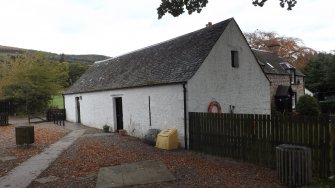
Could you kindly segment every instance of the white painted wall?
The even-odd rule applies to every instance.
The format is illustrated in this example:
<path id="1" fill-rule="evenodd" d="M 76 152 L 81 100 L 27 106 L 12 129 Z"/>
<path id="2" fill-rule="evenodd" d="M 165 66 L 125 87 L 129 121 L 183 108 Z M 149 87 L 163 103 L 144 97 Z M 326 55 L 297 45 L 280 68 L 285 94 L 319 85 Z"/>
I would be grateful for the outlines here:
<path id="1" fill-rule="evenodd" d="M 271 110 L 270 103 L 270 83 L 262 71 L 237 25 L 236 22 L 231 22 L 210 53 L 195 75 L 190 79 L 187 85 L 188 92 L 188 111 L 193 112 L 207 112 L 209 103 L 213 100 L 215 100 L 219 102 L 224 113 L 229 113 L 229 105 L 234 105 L 235 107 L 234 113 L 245 113 L 270 114 Z M 231 49 L 239 52 L 239 67 L 234 69 L 231 65 Z"/>
<path id="2" fill-rule="evenodd" d="M 81 105 L 81 122 L 85 125 L 101 129 L 103 125 L 107 124 L 113 127 L 113 130 L 116 130 L 116 121 L 114 115 L 114 97 L 122 97 L 123 107 L 123 118 L 124 128 L 130 135 L 143 138 L 148 129 L 153 128 L 163 129 L 170 128 L 178 128 L 178 139 L 182 146 L 184 146 L 184 108 L 183 87 L 181 83 L 176 85 L 170 85 L 149 87 L 115 90 L 89 93 L 65 95 L 65 104 L 67 119 L 69 121 L 75 122 L 76 118 L 75 97 L 82 96 Z M 149 95 L 151 102 L 151 119 L 152 125 L 150 128 L 149 117 Z"/>
<path id="3" fill-rule="evenodd" d="M 306 88 L 305 89 L 305 94 L 311 96 L 313 96 L 313 92 L 312 92 Z"/>
<path id="4" fill-rule="evenodd" d="M 112 126 L 114 121 L 113 116 L 113 99 L 108 92 L 96 92 L 94 93 L 89 93 L 70 95 L 65 95 L 64 97 L 65 101 L 66 117 L 68 121 L 77 122 L 77 111 L 75 97 L 80 97 L 81 95 L 80 105 L 81 123 L 85 125 L 97 128 L 102 129 L 102 126 L 106 124 Z"/>
<path id="5" fill-rule="evenodd" d="M 270 114 L 270 83 L 258 64 L 236 23 L 231 22 L 195 75 L 187 82 L 187 112 L 207 112 L 209 103 L 213 100 L 217 101 L 222 105 L 223 112 L 228 113 L 230 104 L 235 106 L 234 113 L 245 113 Z M 106 124 L 112 126 L 116 131 L 116 122 L 114 112 L 114 97 L 122 97 L 123 103 L 123 117 L 124 127 L 130 135 L 142 138 L 148 129 L 153 128 L 163 129 L 168 128 L 177 128 L 179 141 L 184 147 L 184 120 L 183 87 L 181 83 L 175 85 L 171 85 L 125 89 L 79 94 L 65 95 L 65 105 L 68 121 L 76 121 L 76 114 L 75 97 L 82 96 L 81 105 L 81 118 L 82 124 L 93 127 L 100 128 Z M 235 50 L 239 52 L 239 67 L 234 69 L 231 65 L 231 50 Z M 149 95 L 151 99 L 151 116 L 152 126 L 149 125 Z"/>

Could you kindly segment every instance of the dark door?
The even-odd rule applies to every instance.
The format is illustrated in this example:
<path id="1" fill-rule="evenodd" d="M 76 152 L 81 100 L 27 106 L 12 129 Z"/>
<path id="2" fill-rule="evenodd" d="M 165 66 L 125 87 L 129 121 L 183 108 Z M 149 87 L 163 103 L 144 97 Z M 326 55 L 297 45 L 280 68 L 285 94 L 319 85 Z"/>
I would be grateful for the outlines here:
<path id="1" fill-rule="evenodd" d="M 78 97 L 74 98 L 76 99 L 76 104 L 77 118 L 77 123 L 81 123 L 80 108 L 80 100 L 79 102 L 80 98 Z"/>
<path id="2" fill-rule="evenodd" d="M 122 103 L 122 99 L 121 97 L 117 97 L 116 99 L 115 97 L 116 116 L 117 126 L 117 130 L 123 129 L 123 116 Z"/>

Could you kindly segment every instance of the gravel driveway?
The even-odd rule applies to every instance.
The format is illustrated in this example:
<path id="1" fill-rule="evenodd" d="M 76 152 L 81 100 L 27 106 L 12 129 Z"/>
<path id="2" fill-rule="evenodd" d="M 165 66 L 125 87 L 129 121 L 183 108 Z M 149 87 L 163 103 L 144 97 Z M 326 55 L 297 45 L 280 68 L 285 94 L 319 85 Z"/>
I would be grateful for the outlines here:
<path id="1" fill-rule="evenodd" d="M 144 185 L 132 186 L 135 187 L 281 187 L 276 177 L 274 170 L 253 165 L 253 164 L 238 162 L 227 159 L 193 152 L 181 149 L 180 150 L 168 151 L 161 150 L 143 143 L 140 139 L 128 136 L 120 136 L 116 134 L 105 135 L 97 134 L 100 130 L 90 129 L 81 137 L 40 175 L 37 179 L 50 179 L 51 182 L 41 183 L 35 181 L 31 183 L 29 187 L 95 187 L 99 168 L 104 167 L 146 160 L 158 160 L 163 162 L 176 178 L 176 181 Z"/>
<path id="2" fill-rule="evenodd" d="M 61 126 L 58 126 L 48 122 L 37 124 L 30 124 L 34 126 L 35 143 L 29 146 L 21 147 L 16 147 L 15 132 L 15 126 L 24 124 L 28 123 L 26 118 L 24 119 L 16 119 L 9 121 L 13 125 L 4 126 L 0 126 L 0 177 L 5 175 L 11 170 L 27 159 L 41 152 L 46 148 L 57 141 L 71 131 Z"/>

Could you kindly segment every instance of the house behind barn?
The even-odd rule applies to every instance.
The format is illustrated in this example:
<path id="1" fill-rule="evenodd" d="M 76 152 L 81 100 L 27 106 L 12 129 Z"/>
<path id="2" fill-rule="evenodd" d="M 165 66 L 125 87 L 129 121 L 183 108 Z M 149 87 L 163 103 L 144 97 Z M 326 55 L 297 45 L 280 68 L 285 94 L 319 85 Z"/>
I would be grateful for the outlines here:
<path id="1" fill-rule="evenodd" d="M 269 80 L 270 80 L 271 84 L 270 90 L 272 106 L 276 109 L 280 111 L 288 111 L 290 112 L 295 109 L 296 104 L 301 96 L 305 95 L 304 76 L 305 76 L 301 71 L 297 69 L 286 61 L 278 56 L 272 52 L 254 49 L 252 49 L 258 61 Z"/>
<path id="2" fill-rule="evenodd" d="M 252 52 L 235 20 L 231 18 L 221 22 L 161 43 L 154 45 L 107 60 L 95 64 L 64 93 L 66 113 L 67 120 L 81 123 L 88 126 L 99 128 L 106 124 L 111 126 L 113 131 L 124 129 L 131 135 L 142 138 L 148 129 L 154 128 L 158 129 L 177 128 L 179 142 L 183 147 L 187 142 L 188 112 L 207 112 L 209 104 L 214 100 L 220 104 L 224 113 L 270 114 L 270 83 Z"/>

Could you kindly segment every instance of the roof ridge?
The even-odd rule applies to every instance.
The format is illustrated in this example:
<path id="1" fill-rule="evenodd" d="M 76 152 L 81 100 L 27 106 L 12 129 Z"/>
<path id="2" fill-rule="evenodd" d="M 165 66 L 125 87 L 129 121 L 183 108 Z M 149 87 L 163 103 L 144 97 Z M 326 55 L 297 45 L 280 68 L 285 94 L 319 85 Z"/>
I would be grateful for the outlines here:
<path id="1" fill-rule="evenodd" d="M 191 35 L 197 32 L 199 32 L 203 30 L 217 26 L 221 23 L 225 22 L 229 22 L 233 20 L 234 20 L 233 16 L 232 18 L 227 19 L 216 23 L 208 27 L 206 26 L 203 28 L 190 32 L 186 33 L 176 37 L 159 42 L 155 44 L 154 44 L 144 47 L 138 49 L 116 56 L 109 59 L 108 60 L 114 59 L 130 54 L 147 49 L 153 47 L 163 44 L 168 42 L 173 41 L 186 36 Z"/>
<path id="2" fill-rule="evenodd" d="M 95 61 L 94 64 L 105 62 L 113 59 L 115 57 L 110 57 L 112 58 L 103 59 L 105 60 Z"/>
<path id="3" fill-rule="evenodd" d="M 171 39 L 129 52 L 118 56 L 97 62 L 76 81 L 65 93 L 89 92 L 94 91 L 147 86 L 162 84 L 182 83 L 190 79 L 200 67 L 220 37 L 225 31 L 228 26 L 234 19 L 230 18 L 207 27 L 196 30 Z"/>

